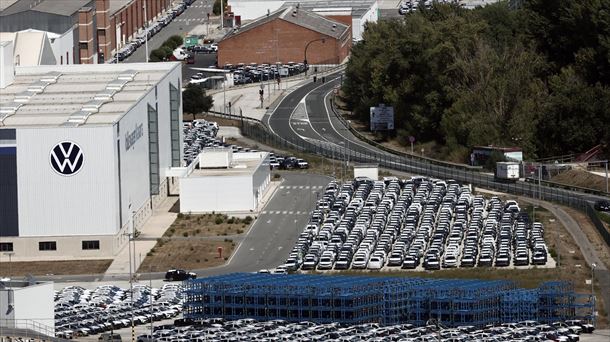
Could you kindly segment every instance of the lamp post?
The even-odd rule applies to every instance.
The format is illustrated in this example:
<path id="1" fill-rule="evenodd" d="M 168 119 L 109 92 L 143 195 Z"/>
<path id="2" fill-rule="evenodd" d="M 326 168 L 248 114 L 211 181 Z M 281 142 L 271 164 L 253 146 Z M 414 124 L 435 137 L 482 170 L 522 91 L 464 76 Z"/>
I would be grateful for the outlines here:
<path id="1" fill-rule="evenodd" d="M 325 38 L 318 38 L 320 39 L 315 39 L 308 42 L 305 47 L 304 54 L 304 60 L 305 72 L 305 76 L 307 76 L 308 67 L 307 56 L 307 51 L 310 45 L 315 42 L 320 41 L 323 43 L 325 43 Z"/>
<path id="2" fill-rule="evenodd" d="M 597 263 L 592 263 L 591 266 L 591 293 L 593 297 L 594 295 L 594 272 L 597 265 L 595 264 Z"/>

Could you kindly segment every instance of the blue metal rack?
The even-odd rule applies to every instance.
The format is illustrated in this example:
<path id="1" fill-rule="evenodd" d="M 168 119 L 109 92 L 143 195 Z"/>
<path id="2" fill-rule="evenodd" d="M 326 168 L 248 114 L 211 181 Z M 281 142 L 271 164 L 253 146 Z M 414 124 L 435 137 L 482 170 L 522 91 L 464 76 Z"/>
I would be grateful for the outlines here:
<path id="1" fill-rule="evenodd" d="M 593 306 L 593 298 L 576 295 L 568 282 L 555 282 L 545 283 L 539 288 L 531 290 L 517 288 L 513 282 L 452 279 L 440 279 L 307 275 L 281 275 L 237 273 L 185 281 L 184 318 L 197 319 L 220 317 L 228 319 L 253 318 L 259 320 L 283 319 L 289 321 L 310 321 L 318 323 L 335 322 L 353 324 L 374 322 L 386 325 L 406 323 L 423 326 L 429 319 L 435 319 L 447 326 L 471 325 L 480 326 L 497 323 L 536 320 L 543 322 L 551 322 L 573 318 L 590 319 Z"/>

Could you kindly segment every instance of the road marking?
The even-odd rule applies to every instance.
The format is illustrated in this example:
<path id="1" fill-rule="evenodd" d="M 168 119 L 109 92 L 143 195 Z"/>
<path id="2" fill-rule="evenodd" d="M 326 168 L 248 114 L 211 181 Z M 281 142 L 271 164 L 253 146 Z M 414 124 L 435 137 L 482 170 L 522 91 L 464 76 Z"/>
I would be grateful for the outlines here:
<path id="1" fill-rule="evenodd" d="M 293 211 L 289 211 L 288 215 L 289 213 L 289 215 L 293 215 Z"/>
<path id="2" fill-rule="evenodd" d="M 304 186 L 299 186 L 299 189 L 304 189 Z"/>
<path id="3" fill-rule="evenodd" d="M 273 221 L 270 219 L 265 223 L 269 224 Z"/>
<path id="4" fill-rule="evenodd" d="M 287 187 L 284 186 L 280 186 L 280 189 L 285 189 Z"/>
<path id="5" fill-rule="evenodd" d="M 248 250 L 253 251 L 254 251 L 254 248 L 252 247 Z"/>
<path id="6" fill-rule="evenodd" d="M 267 214 L 267 211 L 263 211 L 260 213 L 264 214 Z"/>
<path id="7" fill-rule="evenodd" d="M 277 215 L 281 214 L 281 211 L 276 211 L 276 214 L 279 214 Z"/>

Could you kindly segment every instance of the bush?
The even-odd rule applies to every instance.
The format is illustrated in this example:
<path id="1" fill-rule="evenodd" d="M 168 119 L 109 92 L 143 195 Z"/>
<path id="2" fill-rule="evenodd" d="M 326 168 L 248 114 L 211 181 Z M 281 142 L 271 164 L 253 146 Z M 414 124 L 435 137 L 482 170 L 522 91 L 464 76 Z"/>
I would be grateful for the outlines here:
<path id="1" fill-rule="evenodd" d="M 201 230 L 200 229 L 196 229 L 195 232 L 196 234 L 200 234 L 201 232 Z"/>
<path id="2" fill-rule="evenodd" d="M 149 61 L 154 62 L 159 62 L 164 60 L 166 56 L 165 52 L 160 48 L 159 48 L 151 51 L 149 58 Z"/>
<path id="3" fill-rule="evenodd" d="M 223 223 L 224 221 L 225 220 L 221 217 L 217 217 L 215 220 L 215 224 L 217 224 L 218 225 Z"/>
<path id="4" fill-rule="evenodd" d="M 236 233 L 238 234 L 242 234 L 244 231 L 242 229 L 238 229 Z"/>
<path id="5" fill-rule="evenodd" d="M 182 235 L 184 236 L 182 237 L 188 237 L 189 233 L 188 235 L 188 232 L 184 232 Z"/>
<path id="6" fill-rule="evenodd" d="M 227 223 L 229 224 L 233 224 L 235 223 L 235 219 L 232 217 L 228 219 Z"/>
<path id="7" fill-rule="evenodd" d="M 221 4 L 220 0 L 215 0 L 213 6 L 213 14 L 215 15 L 219 15 L 221 11 Z M 227 1 L 228 0 L 222 0 L 223 4 L 225 7 L 226 9 Z"/>
<path id="8" fill-rule="evenodd" d="M 246 224 L 250 224 L 253 220 L 254 219 L 250 216 L 246 216 L 244 219 L 244 223 Z"/>
<path id="9" fill-rule="evenodd" d="M 183 45 L 184 41 L 182 37 L 179 35 L 174 35 L 169 38 L 168 38 L 166 42 L 172 41 L 177 47 Z"/>
<path id="10" fill-rule="evenodd" d="M 184 214 L 180 213 L 178 213 L 177 218 L 179 219 L 183 219 L 184 218 Z"/>
<path id="11" fill-rule="evenodd" d="M 150 257 L 154 255 L 154 252 L 151 250 L 152 251 L 150 251 L 146 254 L 149 258 Z"/>

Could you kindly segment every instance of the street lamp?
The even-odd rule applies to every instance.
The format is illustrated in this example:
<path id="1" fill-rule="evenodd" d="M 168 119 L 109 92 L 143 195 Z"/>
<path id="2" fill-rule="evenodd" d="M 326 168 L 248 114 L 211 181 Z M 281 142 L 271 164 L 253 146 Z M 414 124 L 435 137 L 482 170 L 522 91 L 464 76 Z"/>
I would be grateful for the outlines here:
<path id="1" fill-rule="evenodd" d="M 305 72 L 305 76 L 307 76 L 308 67 L 307 56 L 307 51 L 310 45 L 315 42 L 320 41 L 323 43 L 325 43 L 325 38 L 318 38 L 320 39 L 315 39 L 308 42 L 305 47 L 304 54 L 304 60 Z"/>
<path id="2" fill-rule="evenodd" d="M 591 293 L 593 297 L 594 295 L 594 272 L 597 265 L 595 264 L 597 263 L 592 263 L 591 266 Z"/>

